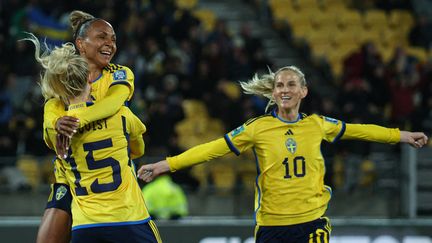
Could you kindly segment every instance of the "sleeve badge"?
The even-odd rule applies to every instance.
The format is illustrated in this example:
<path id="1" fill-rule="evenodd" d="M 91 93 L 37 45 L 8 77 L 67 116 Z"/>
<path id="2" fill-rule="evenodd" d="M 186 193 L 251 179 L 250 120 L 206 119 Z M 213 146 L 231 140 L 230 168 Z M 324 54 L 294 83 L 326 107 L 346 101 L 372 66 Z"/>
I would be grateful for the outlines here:
<path id="1" fill-rule="evenodd" d="M 127 79 L 126 71 L 124 70 L 118 70 L 114 72 L 113 75 L 113 79 L 114 81 L 125 80 Z"/>

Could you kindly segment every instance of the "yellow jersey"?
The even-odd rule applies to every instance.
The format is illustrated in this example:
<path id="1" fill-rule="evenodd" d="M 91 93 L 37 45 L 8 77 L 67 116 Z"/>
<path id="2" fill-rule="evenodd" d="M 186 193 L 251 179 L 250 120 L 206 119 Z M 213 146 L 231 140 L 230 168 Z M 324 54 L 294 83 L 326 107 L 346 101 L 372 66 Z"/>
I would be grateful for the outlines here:
<path id="1" fill-rule="evenodd" d="M 280 118 L 274 109 L 270 114 L 251 119 L 241 126 L 228 133 L 222 138 L 203 144 L 194 147 L 177 156 L 167 157 L 171 172 L 220 157 L 232 152 L 238 155 L 251 148 L 254 153 L 257 170 L 257 176 L 255 182 L 255 216 L 256 224 L 260 226 L 268 226 L 291 225 L 312 221 L 324 215 L 331 196 L 331 188 L 323 184 L 325 171 L 324 160 L 321 150 L 321 141 L 335 142 L 341 139 L 352 139 L 386 143 L 397 143 L 400 139 L 399 129 L 387 128 L 371 124 L 347 124 L 339 120 L 314 114 L 309 116 L 300 113 L 297 120 L 292 122 Z"/>
<path id="2" fill-rule="evenodd" d="M 129 141 L 134 141 L 142 138 L 142 134 L 146 131 L 146 127 L 128 108 L 123 106 L 114 116 L 92 122 L 79 129 L 72 139 L 67 158 L 63 160 L 56 160 L 56 178 L 59 183 L 69 184 L 73 198 L 71 207 L 73 222 L 72 230 L 83 228 L 116 225 L 126 225 L 143 223 L 149 221 L 150 217 L 146 207 L 142 193 L 137 181 L 134 166 L 129 156 Z M 68 116 L 83 109 L 91 103 L 82 103 L 69 106 Z M 55 144 L 56 138 L 56 131 L 51 128 L 45 130 L 50 144 Z"/>
<path id="3" fill-rule="evenodd" d="M 100 102 L 106 95 L 109 88 L 115 85 L 126 85 L 129 89 L 129 94 L 125 103 L 127 107 L 132 98 L 134 90 L 134 74 L 128 67 L 115 64 L 110 64 L 104 68 L 100 76 L 91 82 L 91 97 L 94 102 Z M 58 99 L 51 99 L 46 102 L 44 109 L 44 130 L 48 128 L 54 128 L 56 122 L 59 117 L 66 115 L 64 104 Z M 108 104 L 104 104 L 105 109 L 88 109 L 76 114 L 76 115 L 81 121 L 85 121 L 80 124 L 85 125 L 87 121 L 92 121 L 97 120 L 92 117 L 106 117 L 110 114 L 114 114 L 117 110 L 111 111 L 112 107 Z"/>

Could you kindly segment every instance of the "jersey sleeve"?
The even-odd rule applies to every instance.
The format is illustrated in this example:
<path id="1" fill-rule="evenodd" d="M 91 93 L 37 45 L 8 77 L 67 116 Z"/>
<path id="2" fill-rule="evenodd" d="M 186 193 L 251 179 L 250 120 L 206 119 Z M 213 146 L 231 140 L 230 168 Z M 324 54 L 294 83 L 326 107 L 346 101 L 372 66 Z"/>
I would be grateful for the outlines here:
<path id="1" fill-rule="evenodd" d="M 66 115 L 65 106 L 64 108 L 63 102 L 56 98 L 52 98 L 47 101 L 44 106 L 44 119 L 43 117 L 44 140 L 47 146 L 51 148 L 52 147 L 49 141 L 48 135 L 49 134 L 45 132 L 47 129 L 55 129 L 55 124 L 58 118 L 62 117 L 62 116 Z"/>
<path id="2" fill-rule="evenodd" d="M 123 85 L 116 85 L 109 88 L 107 95 L 102 99 L 87 109 L 81 109 L 70 111 L 68 111 L 68 115 L 76 117 L 80 120 L 80 128 L 91 122 L 99 120 L 114 115 L 124 104 L 126 100 L 129 95 L 129 88 Z"/>
<path id="3" fill-rule="evenodd" d="M 49 149 L 50 149 L 55 152 L 55 148 L 57 132 L 55 129 L 55 124 L 58 118 L 62 116 L 66 115 L 65 107 L 64 106 L 63 102 L 56 98 L 52 98 L 45 103 L 44 110 L 43 133 L 43 137 L 45 142 Z"/>
<path id="4" fill-rule="evenodd" d="M 132 159 L 135 159 L 140 157 L 145 154 L 144 153 L 145 149 L 145 145 L 144 140 L 142 135 L 146 132 L 146 127 L 137 116 L 134 115 L 128 108 L 124 108 L 124 109 L 128 109 L 129 117 L 128 127 L 129 132 L 130 140 L 129 138 L 130 146 L 130 150 L 131 154 L 130 155 Z"/>
<path id="5" fill-rule="evenodd" d="M 224 136 L 225 140 L 231 151 L 238 155 L 252 147 L 254 142 L 253 139 L 254 123 L 248 125 L 244 124 L 228 133 Z"/>
<path id="6" fill-rule="evenodd" d="M 64 161 L 56 157 L 56 159 L 54 161 L 54 167 L 55 183 L 68 184 L 69 184 L 66 175 L 66 169 L 64 166 Z"/>
<path id="7" fill-rule="evenodd" d="M 346 124 L 346 131 L 342 139 L 353 139 L 367 141 L 394 144 L 400 142 L 400 130 L 397 128 L 388 128 L 376 125 L 370 124 Z"/>
<path id="8" fill-rule="evenodd" d="M 193 147 L 179 155 L 171 157 L 166 158 L 172 172 L 184 168 L 198 164 L 216 158 L 223 156 L 229 153 L 230 149 L 227 144 L 224 138 L 220 138 L 207 143 L 206 143 Z"/>
<path id="9" fill-rule="evenodd" d="M 127 102 L 131 100 L 134 93 L 134 76 L 133 72 L 129 68 L 125 66 L 121 66 L 117 65 L 119 67 L 118 69 L 113 71 L 112 76 L 112 84 L 111 82 L 110 88 L 115 85 L 126 85 L 129 89 L 129 94 L 127 98 Z"/>
<path id="10" fill-rule="evenodd" d="M 332 118 L 324 116 L 321 116 L 318 118 L 323 130 L 323 137 L 325 141 L 332 142 L 332 143 L 338 141 L 342 137 L 345 132 L 346 128 L 346 126 L 345 122 Z"/>

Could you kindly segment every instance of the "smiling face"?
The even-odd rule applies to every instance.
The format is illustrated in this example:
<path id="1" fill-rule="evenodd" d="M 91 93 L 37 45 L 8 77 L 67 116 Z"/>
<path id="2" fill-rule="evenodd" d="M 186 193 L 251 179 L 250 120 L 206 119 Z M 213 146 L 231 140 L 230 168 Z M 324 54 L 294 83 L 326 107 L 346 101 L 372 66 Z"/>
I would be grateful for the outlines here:
<path id="1" fill-rule="evenodd" d="M 114 31 L 111 25 L 107 22 L 100 19 L 95 21 L 90 25 L 84 38 L 77 38 L 76 43 L 81 56 L 85 57 L 91 66 L 95 66 L 100 69 L 108 65 L 116 52 L 117 49 L 116 44 L 116 36 Z"/>
<path id="2" fill-rule="evenodd" d="M 275 82 L 273 92 L 273 96 L 274 100 L 277 105 L 280 112 L 283 111 L 293 112 L 297 113 L 299 109 L 301 101 L 307 94 L 307 87 L 301 84 L 299 76 L 294 72 L 290 70 L 285 70 L 278 73 L 275 78 Z"/>

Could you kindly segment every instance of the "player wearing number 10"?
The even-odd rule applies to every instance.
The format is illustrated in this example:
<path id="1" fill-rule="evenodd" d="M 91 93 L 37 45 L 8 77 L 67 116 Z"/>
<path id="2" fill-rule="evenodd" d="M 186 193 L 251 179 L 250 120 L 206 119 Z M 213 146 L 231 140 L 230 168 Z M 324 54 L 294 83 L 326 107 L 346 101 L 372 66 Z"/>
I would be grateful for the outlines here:
<path id="1" fill-rule="evenodd" d="M 142 156 L 144 152 L 144 143 L 142 135 L 146 130 L 144 124 L 125 106 L 112 116 L 92 122 L 80 129 L 71 139 L 66 158 L 56 159 L 56 178 L 58 182 L 69 186 L 72 197 L 71 209 L 72 213 L 72 242 L 151 242 L 155 243 L 161 241 L 155 225 L 151 219 L 146 207 L 142 193 L 136 179 L 135 169 L 131 159 Z M 37 38 L 32 35 L 26 39 L 32 41 L 36 48 L 35 57 L 44 69 L 41 82 L 42 92 L 45 98 L 60 99 L 68 109 L 68 115 L 74 116 L 74 113 L 93 105 L 91 95 L 91 85 L 87 80 L 89 72 L 88 64 L 84 58 L 76 54 L 75 46 L 71 43 L 66 43 L 61 47 L 39 55 L 40 49 L 40 44 Z M 70 138 L 58 134 L 54 128 L 48 128 L 44 130 L 47 144 L 50 148 L 57 150 L 60 144 Z M 63 196 L 58 190 L 55 197 Z M 62 194 L 67 192 L 65 187 Z"/>
<path id="2" fill-rule="evenodd" d="M 228 133 L 224 137 L 205 144 L 196 146 L 181 154 L 156 163 L 142 166 L 138 173 L 140 178 L 147 182 L 162 173 L 169 171 L 173 172 L 177 170 L 219 157 L 231 152 L 239 154 L 249 149 L 253 149 L 256 159 L 257 171 L 255 195 L 256 242 L 320 242 L 324 243 L 329 241 L 331 227 L 328 219 L 324 217 L 331 195 L 331 188 L 323 184 L 325 170 L 323 157 L 321 153 L 321 141 L 335 142 L 341 139 L 355 139 L 385 143 L 407 142 L 416 147 L 422 147 L 427 141 L 427 137 L 422 133 L 414 133 L 387 128 L 375 125 L 349 124 L 339 120 L 313 114 L 308 116 L 299 112 L 301 100 L 306 97 L 307 93 L 306 81 L 304 75 L 297 67 L 289 66 L 280 69 L 275 73 L 271 72 L 261 77 L 256 76 L 250 81 L 240 83 L 245 93 L 262 95 L 270 99 L 267 109 L 272 104 L 278 105 L 270 113 L 250 120 L 236 129 Z"/>

